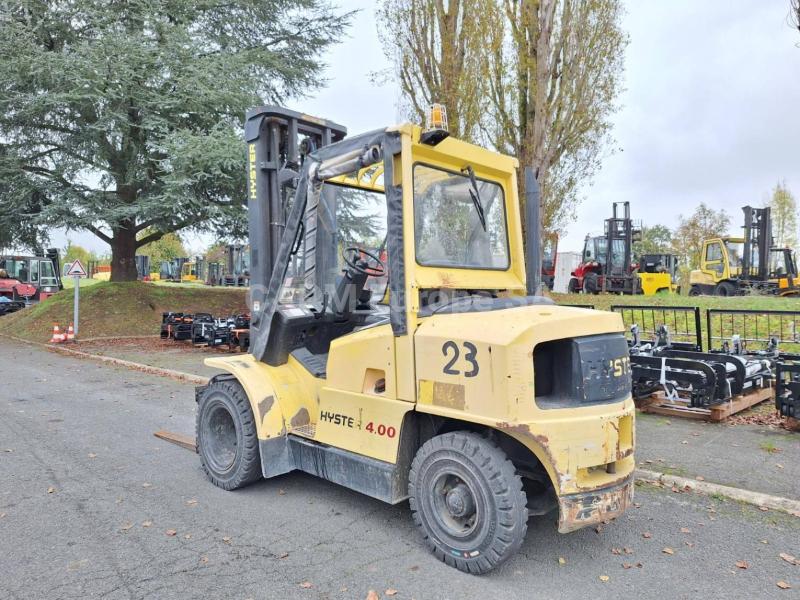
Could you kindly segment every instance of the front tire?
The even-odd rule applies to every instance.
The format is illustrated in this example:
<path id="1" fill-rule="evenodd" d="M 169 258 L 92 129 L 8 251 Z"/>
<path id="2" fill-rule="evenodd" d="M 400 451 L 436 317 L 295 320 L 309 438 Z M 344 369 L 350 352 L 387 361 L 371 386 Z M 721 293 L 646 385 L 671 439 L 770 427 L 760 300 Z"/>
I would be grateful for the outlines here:
<path id="1" fill-rule="evenodd" d="M 568 293 L 572 294 L 577 293 L 579 293 L 578 282 L 577 278 L 571 278 L 568 283 Z"/>
<path id="2" fill-rule="evenodd" d="M 440 560 L 464 572 L 478 574 L 489 572 L 513 555 L 521 545 L 527 529 L 527 501 L 520 477 L 503 451 L 490 441 L 473 432 L 458 431 L 437 436 L 427 441 L 418 451 L 412 464 L 409 482 L 410 505 L 415 523 L 422 533 L 427 546 Z"/>
<path id="3" fill-rule="evenodd" d="M 736 295 L 736 288 L 733 283 L 726 281 L 722 281 L 715 287 L 714 295 L 723 297 L 727 297 Z"/>
<path id="4" fill-rule="evenodd" d="M 694 285 L 693 284 L 690 288 L 688 295 L 691 296 L 698 296 L 702 295 L 702 291 L 698 286 Z"/>
<path id="5" fill-rule="evenodd" d="M 241 385 L 231 380 L 217 380 L 211 382 L 200 397 L 196 421 L 196 431 L 197 447 L 203 469 L 213 484 L 225 490 L 231 490 L 243 487 L 261 478 L 262 474 L 255 423 L 249 401 Z"/>
<path id="6" fill-rule="evenodd" d="M 584 292 L 594 295 L 598 294 L 600 290 L 599 279 L 598 275 L 595 273 L 589 273 L 584 277 L 583 286 Z"/>

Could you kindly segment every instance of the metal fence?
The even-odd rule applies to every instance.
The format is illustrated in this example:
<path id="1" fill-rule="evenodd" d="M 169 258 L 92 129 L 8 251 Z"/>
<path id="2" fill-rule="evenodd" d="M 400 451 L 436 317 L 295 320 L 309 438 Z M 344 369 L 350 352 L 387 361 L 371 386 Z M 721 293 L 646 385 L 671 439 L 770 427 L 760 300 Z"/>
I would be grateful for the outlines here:
<path id="1" fill-rule="evenodd" d="M 703 345 L 702 324 L 699 307 L 690 306 L 647 306 L 625 305 L 612 305 L 611 310 L 620 314 L 628 330 L 627 336 L 631 336 L 630 327 L 634 324 L 638 326 L 640 336 L 643 340 L 654 339 L 660 326 L 665 325 L 668 330 L 672 341 L 689 345 L 698 351 L 702 351 Z"/>
<path id="2" fill-rule="evenodd" d="M 777 348 L 781 354 L 787 357 L 800 357 L 800 311 L 728 309 L 708 309 L 706 315 L 709 351 L 723 351 L 727 348 L 731 349 L 735 343 L 740 343 L 742 351 L 746 353 L 756 353 L 773 349 L 773 344 L 777 343 Z"/>

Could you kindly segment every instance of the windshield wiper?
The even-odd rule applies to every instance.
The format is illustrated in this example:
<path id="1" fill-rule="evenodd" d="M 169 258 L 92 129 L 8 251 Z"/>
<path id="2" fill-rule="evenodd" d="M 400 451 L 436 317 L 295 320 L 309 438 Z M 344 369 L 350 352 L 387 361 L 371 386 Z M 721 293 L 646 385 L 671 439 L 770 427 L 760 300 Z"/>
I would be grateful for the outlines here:
<path id="1" fill-rule="evenodd" d="M 462 169 L 462 172 L 466 172 L 469 177 L 471 185 L 471 189 L 469 189 L 469 193 L 476 211 L 483 230 L 486 231 L 486 221 L 483 206 L 480 197 L 476 179 L 475 176 L 474 171 L 471 165 L 468 165 Z"/>

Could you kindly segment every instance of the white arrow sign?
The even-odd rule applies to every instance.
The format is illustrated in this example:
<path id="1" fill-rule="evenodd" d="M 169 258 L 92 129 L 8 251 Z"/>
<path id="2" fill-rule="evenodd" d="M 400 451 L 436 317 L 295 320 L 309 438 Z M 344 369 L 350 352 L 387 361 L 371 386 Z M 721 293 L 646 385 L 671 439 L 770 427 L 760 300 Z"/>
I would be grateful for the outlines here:
<path id="1" fill-rule="evenodd" d="M 69 267 L 67 271 L 66 276 L 82 277 L 86 277 L 87 273 L 79 259 L 76 259 Z"/>

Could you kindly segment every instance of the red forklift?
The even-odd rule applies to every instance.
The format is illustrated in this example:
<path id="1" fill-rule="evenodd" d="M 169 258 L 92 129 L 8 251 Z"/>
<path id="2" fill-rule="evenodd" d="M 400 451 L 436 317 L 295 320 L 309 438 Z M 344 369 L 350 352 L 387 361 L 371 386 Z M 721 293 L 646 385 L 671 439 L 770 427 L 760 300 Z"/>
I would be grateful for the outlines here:
<path id="1" fill-rule="evenodd" d="M 557 258 L 558 238 L 558 233 L 552 233 L 544 236 L 543 242 L 542 261 L 542 281 L 551 292 L 553 289 Z"/>
<path id="2" fill-rule="evenodd" d="M 51 248 L 41 255 L 34 256 L 14 255 L 0 255 L 0 270 L 4 271 L 5 276 L 0 284 L 0 293 L 7 297 L 17 295 L 16 299 L 23 299 L 28 303 L 42 301 L 61 290 L 63 286 L 60 275 L 60 257 L 57 249 Z"/>
<path id="3" fill-rule="evenodd" d="M 633 262 L 632 249 L 633 243 L 641 240 L 641 224 L 630 219 L 630 204 L 626 202 L 613 202 L 612 218 L 605 220 L 605 231 L 604 236 L 586 237 L 582 257 L 582 261 L 572 273 L 568 286 L 569 293 L 578 293 L 583 292 L 593 294 L 604 292 L 628 294 L 642 294 L 641 280 L 636 273 L 638 265 Z"/>

